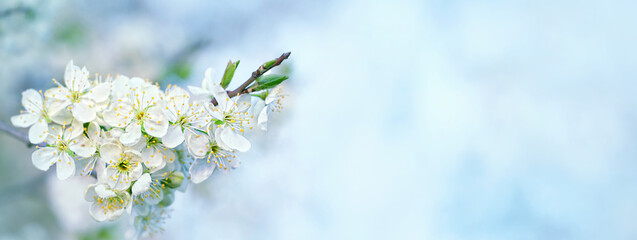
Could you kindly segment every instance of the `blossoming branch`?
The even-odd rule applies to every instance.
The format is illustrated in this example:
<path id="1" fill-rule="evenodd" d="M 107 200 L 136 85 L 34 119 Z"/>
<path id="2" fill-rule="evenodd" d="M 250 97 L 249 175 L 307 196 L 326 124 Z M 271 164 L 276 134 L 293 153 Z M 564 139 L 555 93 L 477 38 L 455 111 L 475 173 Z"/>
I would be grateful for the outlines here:
<path id="1" fill-rule="evenodd" d="M 185 191 L 188 182 L 199 183 L 207 179 L 215 170 L 228 171 L 238 166 L 240 162 L 236 153 L 248 151 L 252 145 L 244 135 L 248 130 L 267 130 L 268 114 L 281 110 L 282 84 L 288 76 L 265 73 L 289 57 L 290 53 L 285 53 L 280 57 L 261 65 L 248 80 L 232 91 L 226 90 L 240 62 L 229 62 L 220 82 L 213 79 L 213 68 L 205 71 L 201 86 L 189 86 L 185 89 L 171 84 L 163 92 L 158 85 L 137 77 L 118 76 L 114 78 L 96 76 L 91 79 L 88 69 L 75 66 L 72 61 L 67 64 L 63 81 L 53 80 L 56 86 L 45 91 L 29 89 L 22 93 L 23 111 L 10 119 L 15 127 L 29 128 L 26 139 L 37 147 L 31 158 L 35 168 L 45 171 L 55 164 L 57 177 L 61 180 L 74 176 L 94 176 L 98 181 L 86 188 L 85 199 L 92 203 L 88 213 L 97 221 L 115 220 L 125 212 L 132 216 L 139 236 L 161 230 L 161 225 L 173 200 L 175 191 Z M 21 133 L 3 125 L 0 130 L 21 138 Z"/>

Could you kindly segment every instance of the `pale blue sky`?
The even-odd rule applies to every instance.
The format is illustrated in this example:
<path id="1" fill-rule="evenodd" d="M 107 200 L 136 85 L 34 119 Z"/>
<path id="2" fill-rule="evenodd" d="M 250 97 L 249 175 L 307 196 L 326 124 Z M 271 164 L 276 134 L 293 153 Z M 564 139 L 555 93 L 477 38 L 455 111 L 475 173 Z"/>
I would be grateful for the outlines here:
<path id="1" fill-rule="evenodd" d="M 105 6 L 115 17 L 89 23 L 109 33 L 104 37 L 114 52 L 99 49 L 104 45 L 90 45 L 83 56 L 64 51 L 60 65 L 70 56 L 102 70 L 121 65 L 111 56 L 144 46 L 140 52 L 161 54 L 195 37 L 210 37 L 213 43 L 196 57 L 189 83 L 197 85 L 206 67 L 222 68 L 229 59 L 241 59 L 236 78 L 247 78 L 255 66 L 286 51 L 293 51 L 289 61 L 292 72 L 287 88 L 289 103 L 273 121 L 269 133 L 253 135 L 253 151 L 242 155 L 243 166 L 229 175 L 217 174 L 204 184 L 178 195 L 172 217 L 167 221 L 166 232 L 157 239 L 489 239 L 637 239 L 637 187 L 637 151 L 633 150 L 637 136 L 637 83 L 635 13 L 636 3 L 627 1 L 320 1 L 252 1 L 202 3 L 167 1 L 139 1 L 137 5 L 118 2 Z M 152 73 L 157 64 L 124 66 L 131 75 Z M 97 9 L 77 4 L 91 13 Z"/>

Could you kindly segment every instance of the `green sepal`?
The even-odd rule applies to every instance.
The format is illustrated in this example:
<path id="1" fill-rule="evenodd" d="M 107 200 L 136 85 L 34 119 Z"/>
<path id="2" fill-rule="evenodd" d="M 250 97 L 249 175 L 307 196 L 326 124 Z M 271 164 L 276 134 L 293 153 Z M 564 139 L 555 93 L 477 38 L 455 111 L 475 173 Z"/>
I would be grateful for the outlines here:
<path id="1" fill-rule="evenodd" d="M 75 157 L 76 155 L 73 151 L 67 148 L 66 150 L 65 148 L 65 152 L 71 156 L 71 157 Z"/>
<path id="2" fill-rule="evenodd" d="M 90 122 L 85 122 L 87 123 L 83 123 L 83 132 L 82 132 L 84 136 L 89 137 L 88 132 L 88 128 L 90 124 Z"/>
<path id="3" fill-rule="evenodd" d="M 265 100 L 269 94 L 269 91 L 267 90 L 262 92 L 251 94 L 253 96 L 258 97 L 264 101 L 265 101 Z"/>

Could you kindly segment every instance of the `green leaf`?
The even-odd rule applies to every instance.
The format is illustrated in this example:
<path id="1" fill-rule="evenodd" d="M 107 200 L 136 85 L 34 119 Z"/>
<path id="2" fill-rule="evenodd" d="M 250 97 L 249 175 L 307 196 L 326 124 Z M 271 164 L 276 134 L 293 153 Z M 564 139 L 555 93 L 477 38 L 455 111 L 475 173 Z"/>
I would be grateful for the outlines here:
<path id="1" fill-rule="evenodd" d="M 170 67 L 169 68 L 169 72 L 174 74 L 177 76 L 182 79 L 185 79 L 189 77 L 191 73 L 191 68 L 190 64 L 183 62 L 179 62 L 181 63 L 177 63 Z"/>
<path id="2" fill-rule="evenodd" d="M 264 75 L 260 77 L 257 79 L 255 84 L 250 87 L 253 91 L 258 91 L 268 89 L 275 87 L 284 81 L 284 80 L 288 79 L 288 77 L 284 75 L 274 74 L 267 74 L 269 75 Z"/>
<path id="3" fill-rule="evenodd" d="M 224 88 L 226 88 L 230 83 L 232 79 L 236 69 L 238 66 L 240 62 L 241 61 L 237 61 L 233 63 L 232 61 L 229 61 L 227 65 L 227 67 L 222 78 L 221 86 Z"/>
<path id="4" fill-rule="evenodd" d="M 123 234 L 118 228 L 117 225 L 105 225 L 105 226 L 98 229 L 92 229 L 79 234 L 78 239 L 83 240 L 91 240 L 100 239 L 105 240 L 116 239 Z"/>
<path id="5" fill-rule="evenodd" d="M 53 35 L 56 40 L 62 43 L 74 46 L 78 45 L 82 43 L 85 43 L 87 38 L 86 33 L 86 27 L 79 22 L 75 22 L 73 23 L 60 25 L 58 28 L 54 29 Z"/>

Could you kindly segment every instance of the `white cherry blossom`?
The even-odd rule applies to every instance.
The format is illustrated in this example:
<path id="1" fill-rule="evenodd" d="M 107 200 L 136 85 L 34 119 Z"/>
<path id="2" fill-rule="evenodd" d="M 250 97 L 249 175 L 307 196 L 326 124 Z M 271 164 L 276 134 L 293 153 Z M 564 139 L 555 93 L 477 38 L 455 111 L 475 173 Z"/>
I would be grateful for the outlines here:
<path id="1" fill-rule="evenodd" d="M 142 138 L 142 130 L 154 137 L 160 138 L 167 134 L 168 126 L 168 122 L 161 108 L 163 104 L 163 95 L 155 85 L 147 84 L 142 80 L 138 78 L 134 78 L 130 79 L 130 84 L 121 86 L 118 82 L 125 81 L 126 77 L 120 76 L 113 85 L 115 93 L 122 97 L 115 103 L 111 109 L 104 112 L 104 121 L 114 127 L 123 128 L 125 133 L 120 136 L 121 143 L 128 146 L 134 145 Z M 125 94 L 120 93 L 125 92 Z"/>
<path id="2" fill-rule="evenodd" d="M 81 162 L 80 169 L 80 175 L 85 176 L 90 175 L 96 168 L 96 166 L 104 166 L 105 163 L 101 157 L 101 146 L 107 143 L 110 143 L 116 140 L 107 132 L 102 130 L 99 125 L 95 122 L 90 122 L 88 126 L 85 130 L 88 137 L 89 142 L 97 148 L 95 154 L 89 157 L 79 161 Z"/>
<path id="3" fill-rule="evenodd" d="M 85 200 L 93 203 L 92 204 L 89 209 L 90 215 L 97 221 L 104 221 L 108 220 L 111 221 L 116 219 L 123 214 L 130 200 L 130 194 L 126 191 L 118 191 L 111 188 L 108 184 L 102 183 L 96 183 L 88 186 L 85 192 Z"/>
<path id="4" fill-rule="evenodd" d="M 63 109 L 67 108 L 71 111 L 74 118 L 83 123 L 93 121 L 96 115 L 95 104 L 106 101 L 109 95 L 110 84 L 106 83 L 102 83 L 93 87 L 88 79 L 89 73 L 85 67 L 81 69 L 70 61 L 67 65 L 64 78 L 64 86 L 55 80 L 53 80 L 59 87 L 50 89 L 45 92 L 45 96 L 51 100 L 51 110 L 54 114 Z"/>
<path id="5" fill-rule="evenodd" d="M 16 116 L 11 117 L 11 121 L 14 126 L 23 128 L 30 127 L 28 134 L 29 141 L 34 144 L 42 143 L 48 135 L 49 123 L 54 122 L 61 124 L 66 124 L 72 122 L 72 116 L 66 111 L 60 111 L 56 114 L 52 114 L 49 106 L 42 97 L 41 93 L 33 89 L 28 89 L 22 93 L 22 104 L 25 109 L 20 111 L 21 114 Z"/>
<path id="6" fill-rule="evenodd" d="M 138 179 L 142 175 L 143 171 L 142 160 L 139 152 L 116 143 L 108 143 L 101 146 L 100 154 L 103 160 L 108 165 L 104 170 L 100 181 L 106 183 L 115 190 L 123 190 L 129 188 L 132 182 Z"/>
<path id="7" fill-rule="evenodd" d="M 167 133 L 162 139 L 163 144 L 170 148 L 174 148 L 183 143 L 186 137 L 193 134 L 198 134 L 206 129 L 210 122 L 211 118 L 205 108 L 207 101 L 196 101 L 191 99 L 190 94 L 180 87 L 174 86 L 168 86 L 166 93 L 166 106 L 164 112 L 166 117 L 170 122 Z"/>
<path id="8" fill-rule="evenodd" d="M 56 169 L 57 177 L 62 180 L 74 175 L 75 171 L 75 163 L 74 156 L 89 157 L 95 153 L 95 146 L 86 137 L 82 135 L 82 128 L 80 124 L 74 121 L 74 124 L 69 127 L 56 125 L 52 125 L 49 130 L 49 134 L 46 141 L 48 146 L 40 148 L 32 154 L 32 161 L 35 167 L 41 170 L 45 171 L 54 164 L 56 164 Z"/>
<path id="9" fill-rule="evenodd" d="M 207 136 L 203 137 L 189 136 L 189 152 L 195 159 L 189 170 L 191 177 L 191 181 L 194 183 L 200 183 L 209 177 L 216 168 L 226 171 L 230 169 L 238 167 L 240 162 L 233 150 L 231 150 L 227 147 L 218 145 L 214 137 Z"/>
<path id="10" fill-rule="evenodd" d="M 159 138 L 151 136 L 152 135 L 145 134 L 141 141 L 133 148 L 137 149 L 141 149 L 138 151 L 141 153 L 142 161 L 147 168 L 152 169 L 162 168 L 168 162 L 173 162 L 176 157 L 174 153 L 172 148 L 169 148 L 163 144 Z"/>
<path id="11" fill-rule="evenodd" d="M 213 118 L 210 128 L 215 128 L 214 134 L 216 142 L 220 145 L 243 152 L 249 150 L 251 146 L 250 142 L 241 134 L 244 132 L 244 126 L 248 126 L 252 118 L 247 111 L 251 105 L 251 96 L 247 94 L 240 95 L 231 100 L 226 91 L 219 84 L 213 84 L 213 94 L 218 103 L 217 107 L 210 104 L 208 110 Z"/>
<path id="12" fill-rule="evenodd" d="M 259 112 L 257 120 L 257 124 L 262 130 L 267 131 L 267 124 L 270 112 L 280 112 L 282 108 L 281 102 L 285 96 L 281 94 L 283 86 L 279 85 L 269 91 L 264 101 L 258 101 L 254 108 L 255 112 Z"/>
<path id="13" fill-rule="evenodd" d="M 204 77 L 201 83 L 201 87 L 191 86 L 187 86 L 191 93 L 192 92 L 195 99 L 200 100 L 204 100 L 208 101 L 212 100 L 212 97 L 214 97 L 214 92 L 215 90 L 213 86 L 216 84 L 213 81 L 213 75 L 216 71 L 212 68 L 208 68 L 205 70 Z"/>

